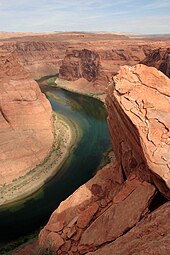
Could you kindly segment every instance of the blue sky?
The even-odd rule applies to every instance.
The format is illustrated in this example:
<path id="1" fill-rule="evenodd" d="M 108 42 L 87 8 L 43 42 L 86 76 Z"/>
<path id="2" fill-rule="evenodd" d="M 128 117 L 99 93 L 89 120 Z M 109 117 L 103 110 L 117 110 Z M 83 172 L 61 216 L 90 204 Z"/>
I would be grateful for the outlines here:
<path id="1" fill-rule="evenodd" d="M 12 31 L 35 32 L 66 31 L 104 31 L 121 32 L 144 33 L 146 34 L 151 33 L 170 33 L 170 0 L 0 0 L 0 31 Z"/>

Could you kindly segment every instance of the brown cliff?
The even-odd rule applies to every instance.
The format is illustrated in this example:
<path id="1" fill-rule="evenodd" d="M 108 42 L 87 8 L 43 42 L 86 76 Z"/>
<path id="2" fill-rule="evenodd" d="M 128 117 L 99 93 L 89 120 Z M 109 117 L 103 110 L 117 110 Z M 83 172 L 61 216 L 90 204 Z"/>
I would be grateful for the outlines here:
<path id="1" fill-rule="evenodd" d="M 56 254 L 67 254 L 74 255 L 85 254 L 92 255 L 115 254 L 119 255 L 144 254 L 152 254 L 165 255 L 170 253 L 170 246 L 169 242 L 170 234 L 170 204 L 164 196 L 170 198 L 169 175 L 169 138 L 169 109 L 170 101 L 168 89 L 170 85 L 170 80 L 162 73 L 153 68 L 142 65 L 137 65 L 133 67 L 125 66 L 121 68 L 119 74 L 114 77 L 114 83 L 108 88 L 106 101 L 109 115 L 108 119 L 113 147 L 117 160 L 113 163 L 111 163 L 98 172 L 93 178 L 74 192 L 71 196 L 61 203 L 39 235 L 39 246 L 44 249 L 48 248 L 56 252 Z"/>
<path id="2" fill-rule="evenodd" d="M 41 162 L 42 162 L 49 152 L 53 144 L 52 119 L 52 114 L 51 107 L 44 94 L 42 94 L 36 82 L 31 79 L 29 73 L 18 63 L 13 55 L 9 54 L 5 54 L 5 56 L 1 54 L 0 59 L 0 138 L 0 185 L 13 181 L 12 180 L 24 175 Z"/>
<path id="3" fill-rule="evenodd" d="M 160 48 L 152 51 L 151 52 L 142 62 L 141 60 L 141 64 L 144 64 L 148 66 L 155 67 L 169 77 L 170 77 L 170 48 Z"/>
<path id="4" fill-rule="evenodd" d="M 169 78 L 162 73 L 151 67 L 147 67 L 143 65 L 136 65 L 138 66 L 131 67 L 127 66 L 121 67 L 119 74 L 114 79 L 114 83 L 108 90 L 108 96 L 106 100 L 109 115 L 108 119 L 113 148 L 117 158 L 121 164 L 126 176 L 127 176 L 132 172 L 137 170 L 143 179 L 154 182 L 157 187 L 168 197 L 170 198 L 170 194 L 169 190 L 170 186 L 170 171 L 169 167 L 170 161 L 170 132 L 169 134 L 170 126 L 170 96 L 169 92 L 170 82 Z"/>
<path id="5" fill-rule="evenodd" d="M 8 42 L 4 42 L 0 44 L 0 51 L 5 52 L 11 52 L 15 57 L 20 64 L 24 66 L 24 68 L 28 70 L 28 71 L 31 75 L 32 78 L 37 79 L 41 78 L 41 77 L 55 74 L 59 72 L 59 67 L 61 64 L 61 62 L 65 55 L 65 50 L 67 47 L 67 43 L 61 43 L 46 41 L 48 42 L 38 41 L 33 41 L 29 40 L 31 41 L 22 41 L 20 42 L 16 41 Z"/>
<path id="6" fill-rule="evenodd" d="M 92 86 L 93 90 L 97 92 L 104 91 L 108 83 L 107 78 L 103 71 L 102 72 L 100 57 L 98 53 L 97 52 L 86 49 L 81 49 L 83 50 L 68 50 L 60 68 L 59 73 L 59 78 L 66 80 L 73 81 L 79 80 L 79 86 L 83 86 L 84 81 L 86 80 L 85 86 L 90 85 Z M 77 82 L 73 83 L 73 87 L 76 83 Z M 85 87 L 84 90 L 86 89 Z"/>

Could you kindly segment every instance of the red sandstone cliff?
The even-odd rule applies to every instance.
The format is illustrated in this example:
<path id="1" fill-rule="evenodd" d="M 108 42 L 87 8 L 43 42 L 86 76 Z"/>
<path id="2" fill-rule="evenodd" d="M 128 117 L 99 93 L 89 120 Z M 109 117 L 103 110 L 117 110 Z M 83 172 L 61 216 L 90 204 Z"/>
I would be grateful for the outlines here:
<path id="1" fill-rule="evenodd" d="M 140 63 L 147 65 L 147 66 L 151 66 L 155 67 L 159 70 L 161 71 L 169 77 L 170 77 L 170 48 L 161 48 L 151 51 L 151 53 Z"/>
<path id="2" fill-rule="evenodd" d="M 151 46 L 145 45 L 140 46 L 136 45 L 132 46 L 127 44 L 126 46 L 124 45 L 121 47 L 117 45 L 110 49 L 106 48 L 108 44 L 101 46 L 93 44 L 93 50 L 91 44 L 88 49 L 80 49 L 76 50 L 72 48 L 66 51 L 66 55 L 59 70 L 59 78 L 70 81 L 73 81 L 70 86 L 74 89 L 78 89 L 78 85 L 82 91 L 82 89 L 86 90 L 87 85 L 89 91 L 98 92 L 104 92 L 107 86 L 108 86 L 108 82 L 112 82 L 112 77 L 117 73 L 121 65 L 133 65 L 139 62 L 147 56 L 151 50 Z M 87 81 L 85 84 L 85 80 Z"/>
<path id="3" fill-rule="evenodd" d="M 51 75 L 58 73 L 61 62 L 65 55 L 65 50 L 67 47 L 67 43 L 61 43 L 46 41 L 48 42 L 38 41 L 23 41 L 19 42 L 15 41 L 17 42 L 6 42 L 0 43 L 0 51 L 5 52 L 11 52 L 15 57 L 19 63 L 25 67 L 31 75 L 32 78 L 37 79 L 38 79 L 44 76 Z"/>
<path id="4" fill-rule="evenodd" d="M 13 55 L 9 54 L 1 55 L 0 58 L 0 184 L 11 182 L 12 180 L 24 175 L 38 164 L 43 161 L 49 152 L 53 144 L 52 119 L 52 114 L 51 107 L 44 94 L 42 94 L 36 82 L 30 78 L 29 73 L 18 63 Z"/>
<path id="5" fill-rule="evenodd" d="M 108 120 L 113 147 L 116 157 L 116 161 L 108 165 L 98 172 L 95 177 L 79 188 L 56 209 L 47 224 L 40 233 L 39 238 L 39 246 L 46 249 L 47 247 L 59 254 L 80 255 L 78 254 L 97 255 L 110 255 L 112 254 L 123 255 L 139 254 L 144 255 L 149 254 L 166 255 L 170 253 L 170 245 L 169 241 L 170 235 L 170 204 L 164 196 L 170 198 L 169 176 L 170 152 L 169 134 L 170 126 L 169 120 L 170 104 L 170 99 L 168 89 L 170 85 L 170 80 L 162 73 L 153 68 L 142 65 L 138 65 L 133 67 L 124 66 L 120 70 L 119 74 L 115 76 L 113 84 L 109 86 L 107 93 Z"/>

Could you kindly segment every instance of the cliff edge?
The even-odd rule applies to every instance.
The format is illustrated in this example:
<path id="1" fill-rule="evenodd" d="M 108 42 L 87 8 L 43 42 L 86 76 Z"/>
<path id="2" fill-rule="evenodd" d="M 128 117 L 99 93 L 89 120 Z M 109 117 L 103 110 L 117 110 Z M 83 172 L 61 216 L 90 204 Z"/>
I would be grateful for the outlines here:
<path id="1" fill-rule="evenodd" d="M 113 148 L 116 156 L 116 160 L 106 166 L 101 170 L 90 180 L 73 193 L 71 196 L 61 203 L 59 207 L 53 212 L 47 224 L 41 231 L 39 237 L 39 246 L 42 251 L 49 250 L 53 251 L 57 254 L 62 254 L 77 255 L 81 254 L 92 255 L 109 255 L 114 254 L 121 255 L 142 254 L 140 255 L 149 254 L 166 255 L 170 253 L 170 245 L 168 241 L 170 237 L 170 204 L 167 200 L 170 198 L 169 175 L 169 162 L 170 158 L 169 149 L 169 131 L 170 127 L 169 118 L 169 108 L 170 104 L 169 91 L 170 81 L 164 74 L 153 68 L 142 65 L 137 65 L 132 67 L 126 66 L 121 67 L 119 74 L 114 77 L 114 82 L 108 87 L 106 103 L 108 110 L 108 120 L 111 136 Z"/>
<path id="2" fill-rule="evenodd" d="M 43 161 L 51 149 L 53 142 L 52 119 L 52 111 L 49 103 L 44 94 L 42 94 L 37 83 L 31 79 L 29 74 L 16 60 L 12 54 L 1 54 L 0 57 L 0 128 L 0 184 L 3 185 L 12 182 L 12 180 L 16 179 L 24 175 L 37 165 Z"/>

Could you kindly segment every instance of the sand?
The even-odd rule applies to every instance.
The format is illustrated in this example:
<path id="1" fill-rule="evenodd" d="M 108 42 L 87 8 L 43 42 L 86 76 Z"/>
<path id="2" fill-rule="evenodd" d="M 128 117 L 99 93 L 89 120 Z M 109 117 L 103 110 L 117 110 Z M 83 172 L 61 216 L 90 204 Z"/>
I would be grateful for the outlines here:
<path id="1" fill-rule="evenodd" d="M 61 88 L 71 92 L 74 92 L 83 95 L 93 97 L 105 103 L 106 94 L 103 92 L 96 92 L 96 90 L 92 85 L 90 82 L 85 81 L 85 79 L 80 79 L 76 81 L 68 81 L 63 79 L 57 78 L 55 82 L 56 84 L 57 85 L 52 85 L 50 86 Z"/>
<path id="2" fill-rule="evenodd" d="M 24 176 L 22 176 L 11 183 L 5 184 L 7 185 L 0 186 L 0 206 L 15 202 L 21 199 L 25 198 L 34 193 L 38 190 L 61 169 L 61 167 L 68 157 L 69 157 L 70 153 L 74 148 L 80 138 L 80 131 L 75 123 L 61 115 L 54 113 L 53 116 L 54 122 L 53 120 L 54 126 L 54 142 L 52 150 L 49 154 L 41 164 L 37 166 Z"/>

